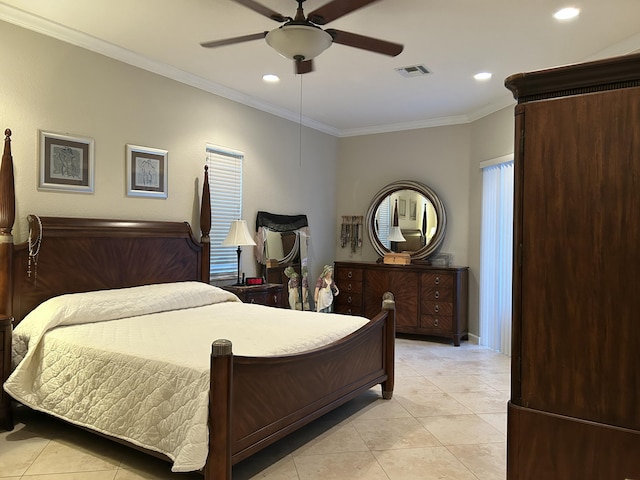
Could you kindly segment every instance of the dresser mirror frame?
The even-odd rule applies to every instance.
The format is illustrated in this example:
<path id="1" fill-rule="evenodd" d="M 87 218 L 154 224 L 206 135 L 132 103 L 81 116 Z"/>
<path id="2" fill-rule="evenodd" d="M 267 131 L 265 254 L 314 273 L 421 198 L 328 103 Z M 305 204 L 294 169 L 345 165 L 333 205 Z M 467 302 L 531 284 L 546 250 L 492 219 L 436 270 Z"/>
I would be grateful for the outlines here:
<path id="1" fill-rule="evenodd" d="M 369 238 L 376 252 L 381 256 L 394 251 L 384 245 L 378 234 L 377 223 L 377 212 L 383 202 L 399 196 L 399 192 L 408 191 L 406 195 L 417 194 L 422 196 L 426 202 L 430 202 L 435 214 L 435 231 L 426 244 L 415 250 L 408 250 L 412 259 L 419 260 L 426 259 L 436 251 L 444 240 L 447 222 L 446 211 L 444 205 L 435 191 L 426 185 L 419 182 L 408 180 L 400 180 L 383 187 L 374 197 L 367 212 L 366 222 Z M 422 215 L 424 208 L 416 205 L 417 210 L 415 220 L 416 230 L 422 230 Z M 414 212 L 408 212 L 410 205 L 404 205 L 406 218 Z M 407 251 L 402 249 L 402 241 L 399 245 L 399 251 Z M 399 224 L 403 224 L 402 213 Z M 422 238 L 427 235 L 423 233 Z"/>

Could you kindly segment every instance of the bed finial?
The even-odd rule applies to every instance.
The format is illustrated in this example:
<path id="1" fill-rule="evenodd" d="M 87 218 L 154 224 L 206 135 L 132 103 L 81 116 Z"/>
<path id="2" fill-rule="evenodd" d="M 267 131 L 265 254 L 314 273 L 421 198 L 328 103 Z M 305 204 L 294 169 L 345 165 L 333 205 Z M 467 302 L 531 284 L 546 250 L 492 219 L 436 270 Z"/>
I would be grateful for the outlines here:
<path id="1" fill-rule="evenodd" d="M 200 219 L 201 241 L 203 245 L 201 272 L 201 281 L 208 283 L 210 280 L 210 241 L 211 219 L 211 208 L 208 166 L 204 165 L 204 174 L 202 194 L 200 214 Z"/>
<path id="2" fill-rule="evenodd" d="M 204 165 L 204 176 L 200 216 L 200 226 L 202 238 L 202 242 L 206 238 L 208 242 L 211 226 L 211 216 L 210 193 L 208 169 L 208 165 Z"/>
<path id="3" fill-rule="evenodd" d="M 2 163 L 0 167 L 0 235 L 5 236 L 11 236 L 11 232 L 15 221 L 15 198 L 14 181 L 13 164 L 11 148 L 11 131 L 8 127 L 5 131 L 4 149 L 2 157 Z M 0 242 L 5 242 L 7 238 L 0 238 Z"/>

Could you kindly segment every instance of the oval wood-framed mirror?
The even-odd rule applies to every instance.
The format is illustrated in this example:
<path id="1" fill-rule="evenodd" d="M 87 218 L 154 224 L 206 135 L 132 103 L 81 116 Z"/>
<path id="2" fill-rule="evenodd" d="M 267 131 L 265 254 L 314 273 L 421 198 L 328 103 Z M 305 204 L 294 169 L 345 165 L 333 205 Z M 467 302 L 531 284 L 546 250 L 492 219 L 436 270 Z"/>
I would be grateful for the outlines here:
<path id="1" fill-rule="evenodd" d="M 367 212 L 366 223 L 369 237 L 376 252 L 382 256 L 391 252 L 409 252 L 412 259 L 420 260 L 427 258 L 435 252 L 444 240 L 447 220 L 445 207 L 436 192 L 426 185 L 419 182 L 408 180 L 404 180 L 391 183 L 380 190 L 374 197 Z M 397 208 L 397 224 L 405 240 L 400 242 L 393 242 L 389 238 L 394 222 L 394 214 Z"/>

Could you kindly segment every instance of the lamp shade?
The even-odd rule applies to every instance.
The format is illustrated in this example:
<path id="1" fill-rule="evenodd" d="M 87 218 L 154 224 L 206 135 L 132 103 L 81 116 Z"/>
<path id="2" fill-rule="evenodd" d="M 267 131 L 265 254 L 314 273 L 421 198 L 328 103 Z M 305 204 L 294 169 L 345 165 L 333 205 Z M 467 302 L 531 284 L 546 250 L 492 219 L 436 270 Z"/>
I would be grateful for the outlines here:
<path id="1" fill-rule="evenodd" d="M 406 240 L 401 231 L 400 227 L 396 226 L 395 226 L 390 229 L 389 237 L 388 235 L 388 240 L 394 242 L 405 242 Z"/>
<path id="2" fill-rule="evenodd" d="M 250 232 L 249 231 L 245 220 L 235 220 L 231 222 L 229 233 L 221 245 L 226 246 L 256 245 L 255 241 L 254 241 Z"/>
<path id="3" fill-rule="evenodd" d="M 399 226 L 398 215 L 398 200 L 396 197 L 395 202 L 393 216 L 393 223 L 389 233 L 388 240 L 394 242 L 405 242 L 406 240 L 403 235 Z"/>
<path id="4" fill-rule="evenodd" d="M 317 56 L 329 47 L 333 41 L 332 36 L 323 30 L 317 27 L 308 25 L 294 25 L 284 25 L 269 32 L 265 38 L 267 43 L 280 54 L 286 58 L 293 60 L 310 60 Z"/>

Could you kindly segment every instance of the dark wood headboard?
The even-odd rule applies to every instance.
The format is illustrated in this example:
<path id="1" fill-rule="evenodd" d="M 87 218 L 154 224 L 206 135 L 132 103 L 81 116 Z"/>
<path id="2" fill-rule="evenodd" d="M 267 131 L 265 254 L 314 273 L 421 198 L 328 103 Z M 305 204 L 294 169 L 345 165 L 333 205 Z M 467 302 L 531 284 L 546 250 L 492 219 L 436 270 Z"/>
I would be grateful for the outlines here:
<path id="1" fill-rule="evenodd" d="M 14 246 L 11 234 L 13 219 L 7 212 L 13 212 L 15 203 L 13 196 L 4 195 L 4 185 L 9 182 L 13 185 L 13 169 L 4 167 L 11 162 L 10 133 L 5 137 L 5 152 L 0 174 L 0 261 L 3 271 L 0 275 L 0 313 L 14 317 L 16 324 L 35 307 L 48 298 L 61 294 L 182 281 L 209 281 L 209 243 L 210 215 L 208 174 L 205 166 L 200 222 L 202 241 L 196 239 L 189 224 L 184 222 L 139 221 L 123 220 L 28 216 L 32 255 L 29 254 L 29 242 Z"/>

